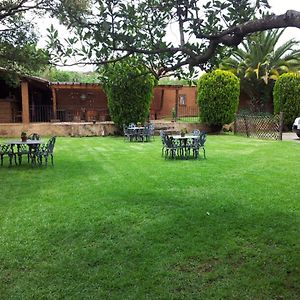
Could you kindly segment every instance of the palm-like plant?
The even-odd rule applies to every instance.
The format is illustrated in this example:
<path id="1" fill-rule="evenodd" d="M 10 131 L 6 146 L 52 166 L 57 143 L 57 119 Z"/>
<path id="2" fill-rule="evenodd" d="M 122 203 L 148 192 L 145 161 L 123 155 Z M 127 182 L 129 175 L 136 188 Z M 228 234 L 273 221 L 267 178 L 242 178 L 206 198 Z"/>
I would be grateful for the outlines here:
<path id="1" fill-rule="evenodd" d="M 236 74 L 241 80 L 241 88 L 252 100 L 257 105 L 262 106 L 271 99 L 271 94 L 275 80 L 283 73 L 297 71 L 300 69 L 300 49 L 295 48 L 299 43 L 298 41 L 290 40 L 278 47 L 276 47 L 278 41 L 282 35 L 283 30 L 272 30 L 258 33 L 250 36 L 242 43 L 241 47 L 234 51 L 230 57 L 222 61 L 220 65 L 220 69 L 230 70 Z"/>

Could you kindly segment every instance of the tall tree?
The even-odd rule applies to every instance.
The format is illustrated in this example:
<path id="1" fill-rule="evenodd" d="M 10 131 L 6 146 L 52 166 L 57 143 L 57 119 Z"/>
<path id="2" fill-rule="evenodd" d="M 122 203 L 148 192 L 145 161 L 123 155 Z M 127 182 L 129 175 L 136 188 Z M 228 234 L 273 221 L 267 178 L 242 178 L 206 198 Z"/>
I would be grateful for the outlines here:
<path id="1" fill-rule="evenodd" d="M 197 66 L 205 70 L 215 63 L 215 58 L 223 52 L 224 46 L 234 47 L 240 44 L 247 35 L 256 32 L 274 28 L 281 28 L 291 26 L 300 27 L 300 12 L 290 11 L 282 15 L 266 15 L 269 8 L 268 0 L 231 0 L 217 1 L 183 0 L 135 0 L 131 1 L 125 0 L 90 0 L 88 5 L 83 9 L 74 11 L 73 7 L 62 2 L 59 8 L 61 19 L 71 32 L 64 41 L 58 39 L 59 33 L 57 29 L 51 28 L 49 35 L 50 40 L 49 45 L 53 50 L 52 54 L 56 57 L 56 62 L 65 55 L 71 57 L 75 55 L 82 57 L 77 63 L 81 64 L 94 63 L 98 65 L 109 62 L 120 60 L 129 56 L 137 56 L 156 76 L 162 76 L 170 72 L 175 72 L 184 66 L 192 67 Z M 168 38 L 169 27 L 178 32 L 178 42 L 170 42 Z M 83 45 L 79 48 L 75 48 L 77 44 Z"/>
<path id="2" fill-rule="evenodd" d="M 287 72 L 296 71 L 300 70 L 300 55 L 299 42 L 294 40 L 290 40 L 277 47 L 278 41 L 282 35 L 283 30 L 275 30 L 271 31 L 257 33 L 250 36 L 244 41 L 238 49 L 233 52 L 231 57 L 223 60 L 220 65 L 220 68 L 233 71 L 241 80 L 241 89 L 250 97 L 252 104 L 252 109 L 257 110 L 263 110 L 266 103 L 271 100 L 274 81 L 277 80 L 280 75 Z"/>

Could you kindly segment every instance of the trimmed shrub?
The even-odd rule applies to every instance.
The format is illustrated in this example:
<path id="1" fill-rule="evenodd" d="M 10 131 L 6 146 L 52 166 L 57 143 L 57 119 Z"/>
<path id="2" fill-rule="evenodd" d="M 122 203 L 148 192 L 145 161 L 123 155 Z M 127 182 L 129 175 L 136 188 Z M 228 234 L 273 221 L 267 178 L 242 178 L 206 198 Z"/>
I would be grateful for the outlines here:
<path id="1" fill-rule="evenodd" d="M 202 121 L 212 126 L 217 130 L 221 130 L 222 125 L 231 123 L 234 119 L 234 115 L 236 112 L 238 107 L 240 91 L 240 81 L 234 74 L 228 71 L 218 70 L 202 75 L 198 81 L 198 93 L 197 97 L 200 109 L 200 116 Z"/>
<path id="2" fill-rule="evenodd" d="M 300 116 L 300 74 L 292 73 L 287 73 L 280 76 L 276 82 L 273 91 L 274 113 L 277 114 L 280 112 L 284 112 L 284 123 L 289 127 L 292 125 L 295 118 Z"/>
<path id="3" fill-rule="evenodd" d="M 101 76 L 101 82 L 108 98 L 108 106 L 111 117 L 115 124 L 116 124 L 121 128 L 123 124 L 128 124 L 132 122 L 136 123 L 139 122 L 144 123 L 148 117 L 154 88 L 156 81 L 155 77 L 149 73 L 149 70 L 134 59 L 130 58 L 107 66 Z"/>

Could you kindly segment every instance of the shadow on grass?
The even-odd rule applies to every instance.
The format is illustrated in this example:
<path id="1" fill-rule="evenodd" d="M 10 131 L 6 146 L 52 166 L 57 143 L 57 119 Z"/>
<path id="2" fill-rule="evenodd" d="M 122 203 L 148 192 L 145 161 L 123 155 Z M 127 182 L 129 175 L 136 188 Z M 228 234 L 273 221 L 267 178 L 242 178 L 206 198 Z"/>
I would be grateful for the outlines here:
<path id="1" fill-rule="evenodd" d="M 130 201 L 117 200 L 109 203 L 92 199 L 84 204 L 67 202 L 64 206 L 49 207 L 39 220 L 37 210 L 35 223 L 30 227 L 30 220 L 25 220 L 23 229 L 19 234 L 4 232 L 1 258 L 3 291 L 15 297 L 21 292 L 26 297 L 46 297 L 50 295 L 55 297 L 74 296 L 134 299 L 142 298 L 146 295 L 153 299 L 212 298 L 245 298 L 254 299 L 261 298 L 272 299 L 281 296 L 286 299 L 295 299 L 300 297 L 299 272 L 300 251 L 299 246 L 299 231 L 300 221 L 297 212 L 285 213 L 263 206 L 256 209 L 230 201 L 223 203 L 221 198 L 208 202 L 200 197 L 189 202 L 181 201 L 167 197 L 159 202 L 159 193 L 153 193 L 143 198 L 134 198 Z M 10 274 L 14 284 L 7 284 L 4 279 Z M 24 288 L 15 289 L 23 284 Z"/>

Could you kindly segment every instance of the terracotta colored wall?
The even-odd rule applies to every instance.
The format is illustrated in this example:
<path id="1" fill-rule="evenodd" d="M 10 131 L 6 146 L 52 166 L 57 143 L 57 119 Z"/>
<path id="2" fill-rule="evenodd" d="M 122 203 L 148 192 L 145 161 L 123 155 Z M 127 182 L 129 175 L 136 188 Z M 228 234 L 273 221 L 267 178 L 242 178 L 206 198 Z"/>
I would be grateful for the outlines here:
<path id="1" fill-rule="evenodd" d="M 164 86 L 160 87 L 156 87 L 154 90 L 154 98 L 152 102 L 151 107 L 150 119 L 159 119 L 165 116 L 171 116 L 172 108 L 175 107 L 176 103 L 176 88 L 172 87 L 169 87 Z"/>
<path id="2" fill-rule="evenodd" d="M 97 89 L 88 89 L 88 87 L 85 89 L 77 89 L 75 87 L 71 89 L 56 89 L 56 100 L 58 113 L 58 117 L 64 121 L 81 121 L 79 120 L 91 121 L 94 119 L 104 121 L 108 113 L 107 97 L 101 88 Z"/>
<path id="3" fill-rule="evenodd" d="M 57 107 L 60 108 L 76 109 L 79 107 L 87 109 L 92 109 L 90 108 L 99 109 L 107 108 L 107 98 L 104 92 L 100 88 L 91 90 L 87 89 L 83 90 L 84 89 L 79 89 L 73 88 L 75 89 L 59 89 L 56 91 L 57 97 Z M 81 99 L 83 95 L 86 99 Z"/>
<path id="4" fill-rule="evenodd" d="M 178 99 L 181 95 L 185 95 L 185 105 L 181 105 L 179 101 L 178 106 L 179 111 L 183 111 L 187 108 L 191 111 L 194 109 L 198 110 L 198 106 L 196 100 L 196 94 L 197 88 L 195 87 L 181 86 L 183 87 L 177 86 L 179 87 L 173 86 L 159 86 L 154 88 L 154 98 L 151 105 L 151 110 L 150 119 L 159 119 L 165 117 L 172 117 L 172 110 L 176 105 L 176 90 L 178 90 Z"/>
<path id="5" fill-rule="evenodd" d="M 0 99 L 0 123 L 7 123 L 14 122 L 15 114 L 16 116 L 17 107 L 16 103 L 12 101 L 10 101 L 6 99 Z"/>

